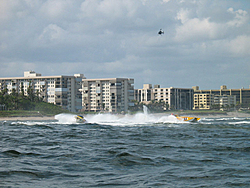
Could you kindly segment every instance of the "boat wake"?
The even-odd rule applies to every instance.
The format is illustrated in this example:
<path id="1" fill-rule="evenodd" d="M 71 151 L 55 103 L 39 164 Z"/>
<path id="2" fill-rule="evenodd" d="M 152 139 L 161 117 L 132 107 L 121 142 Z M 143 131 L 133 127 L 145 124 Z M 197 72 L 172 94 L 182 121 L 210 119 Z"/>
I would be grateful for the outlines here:
<path id="1" fill-rule="evenodd" d="M 154 124 L 165 123 L 183 123 L 176 119 L 174 116 L 170 115 L 164 116 L 150 115 L 146 115 L 143 113 L 138 113 L 134 115 L 120 115 L 104 114 L 92 115 L 86 116 L 86 119 L 88 123 L 94 123 L 107 125 L 122 126 L 127 126 L 131 125 L 135 126 L 142 125 Z"/>
<path id="2" fill-rule="evenodd" d="M 58 120 L 59 123 L 62 124 L 72 124 L 77 123 L 76 120 L 76 115 L 72 114 L 61 113 L 63 114 L 59 114 L 55 116 L 55 119 Z"/>
<path id="3" fill-rule="evenodd" d="M 149 114 L 148 110 L 146 106 L 144 106 L 143 111 L 143 112 L 132 115 L 126 114 L 127 115 L 115 114 L 103 114 L 87 115 L 83 118 L 86 119 L 86 123 L 91 124 L 114 125 L 112 126 L 133 126 L 153 124 L 165 124 L 176 123 L 174 124 L 181 123 L 189 123 L 187 122 L 181 121 L 177 119 L 174 115 L 167 115 Z M 76 123 L 75 119 L 75 115 L 69 114 L 59 114 L 55 116 L 55 118 L 59 123 L 64 124 L 71 124 Z"/>

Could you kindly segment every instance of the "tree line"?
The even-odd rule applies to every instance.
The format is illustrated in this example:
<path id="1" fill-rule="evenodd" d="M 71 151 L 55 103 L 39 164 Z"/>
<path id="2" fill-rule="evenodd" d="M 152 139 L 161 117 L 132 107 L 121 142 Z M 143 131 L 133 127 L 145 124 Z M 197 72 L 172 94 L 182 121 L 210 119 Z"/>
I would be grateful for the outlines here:
<path id="1" fill-rule="evenodd" d="M 2 108 L 2 110 L 23 110 L 28 111 L 26 110 L 33 111 L 40 111 L 41 113 L 48 114 L 48 113 L 53 114 L 68 112 L 68 110 L 65 110 L 60 107 L 53 104 L 44 102 L 42 98 L 40 96 L 39 98 L 39 93 L 37 90 L 36 94 L 32 88 L 33 87 L 28 87 L 27 91 L 27 95 L 24 94 L 24 90 L 22 88 L 20 93 L 19 93 L 13 88 L 11 93 L 9 95 L 7 87 L 6 89 L 5 87 L 0 93 L 0 104 Z"/>
<path id="2" fill-rule="evenodd" d="M 163 101 L 159 101 L 153 100 L 148 103 L 149 104 L 144 104 L 143 102 L 139 102 L 135 100 L 133 101 L 134 105 L 135 106 L 130 107 L 129 109 L 131 112 L 142 111 L 144 105 L 152 112 L 163 112 L 167 111 L 171 108 L 172 109 L 174 109 L 174 106 L 171 106 L 170 108 L 169 104 Z M 235 105 L 225 105 L 215 104 L 210 107 L 210 110 L 221 110 L 228 111 L 237 110 L 241 109 L 242 105 L 241 103 L 237 102 L 237 104 Z M 203 105 L 201 105 L 200 107 L 202 110 L 203 106 Z"/>
<path id="3" fill-rule="evenodd" d="M 143 106 L 146 106 L 149 110 L 149 111 L 153 113 L 157 113 L 164 112 L 169 110 L 169 104 L 163 101 L 156 101 L 154 100 L 147 104 L 141 103 L 143 102 L 139 102 L 135 100 L 133 101 L 134 105 L 134 106 L 129 107 L 129 110 L 132 112 L 143 111 Z"/>

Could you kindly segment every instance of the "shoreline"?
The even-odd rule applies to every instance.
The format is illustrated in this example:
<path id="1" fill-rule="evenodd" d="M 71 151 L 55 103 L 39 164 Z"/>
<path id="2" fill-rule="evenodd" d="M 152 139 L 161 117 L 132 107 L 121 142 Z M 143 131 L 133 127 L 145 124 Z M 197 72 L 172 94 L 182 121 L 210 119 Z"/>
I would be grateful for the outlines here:
<path id="1" fill-rule="evenodd" d="M 216 118 L 225 117 L 229 117 L 234 118 L 232 117 L 245 118 L 250 118 L 250 114 L 248 113 L 229 112 L 228 112 L 224 114 L 217 113 L 219 114 L 213 113 L 215 114 L 208 114 L 210 113 L 204 114 L 192 113 L 188 114 L 182 113 L 178 114 L 181 116 L 187 116 L 205 118 Z M 39 117 L 0 117 L 0 121 L 41 121 L 56 120 L 55 117 L 56 116 L 45 116 L 41 117 L 41 116 Z M 172 113 L 153 113 L 149 115 L 162 116 L 167 116 L 171 114 Z"/>
<path id="2" fill-rule="evenodd" d="M 250 117 L 250 113 L 238 112 L 228 112 L 224 114 L 222 113 L 200 113 L 202 114 L 197 113 L 193 113 L 191 114 L 190 112 L 190 116 L 205 117 L 211 118 L 212 117 L 220 118 L 221 117 Z M 182 115 L 181 113 L 180 115 Z M 184 113 L 183 114 L 184 116 Z"/>
<path id="3" fill-rule="evenodd" d="M 46 116 L 42 117 L 0 117 L 0 121 L 35 121 L 35 120 L 39 121 L 54 120 L 55 120 L 55 117 L 53 116 Z"/>

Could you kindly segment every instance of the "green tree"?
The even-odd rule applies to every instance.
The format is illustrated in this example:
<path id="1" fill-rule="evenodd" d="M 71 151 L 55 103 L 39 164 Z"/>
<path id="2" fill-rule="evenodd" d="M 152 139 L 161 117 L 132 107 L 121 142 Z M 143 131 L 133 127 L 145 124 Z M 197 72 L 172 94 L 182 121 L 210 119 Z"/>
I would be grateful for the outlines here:
<path id="1" fill-rule="evenodd" d="M 9 98 L 11 102 L 11 104 L 10 104 L 12 109 L 15 110 L 19 109 L 18 108 L 18 94 L 16 90 L 16 89 L 13 88 L 11 93 L 10 96 L 12 97 Z"/>
<path id="2" fill-rule="evenodd" d="M 29 85 L 27 91 L 28 97 L 33 103 L 35 96 L 33 89 L 33 87 L 31 82 L 30 80 Z"/>
<path id="3" fill-rule="evenodd" d="M 21 84 L 21 95 L 24 96 L 24 86 L 22 81 Z"/>

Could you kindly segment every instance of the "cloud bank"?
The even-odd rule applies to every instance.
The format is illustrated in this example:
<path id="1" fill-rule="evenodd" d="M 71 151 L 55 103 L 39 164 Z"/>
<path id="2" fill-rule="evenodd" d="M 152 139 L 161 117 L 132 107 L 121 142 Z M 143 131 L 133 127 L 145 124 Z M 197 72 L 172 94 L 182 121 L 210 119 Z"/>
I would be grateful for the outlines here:
<path id="1" fill-rule="evenodd" d="M 203 89 L 215 89 L 223 85 L 233 88 L 249 87 L 250 83 L 249 71 L 250 67 L 250 21 L 249 17 L 250 7 L 250 2 L 231 0 L 223 1 L 205 0 L 81 0 L 9 0 L 0 2 L 0 53 L 1 77 L 23 76 L 23 71 L 33 70 L 44 75 L 71 75 L 75 73 L 83 73 L 88 78 L 98 78 L 127 77 L 135 79 L 135 88 L 141 88 L 143 83 L 159 84 L 163 87 L 190 87 L 198 85 Z M 160 36 L 156 33 L 162 28 L 166 34 Z"/>

